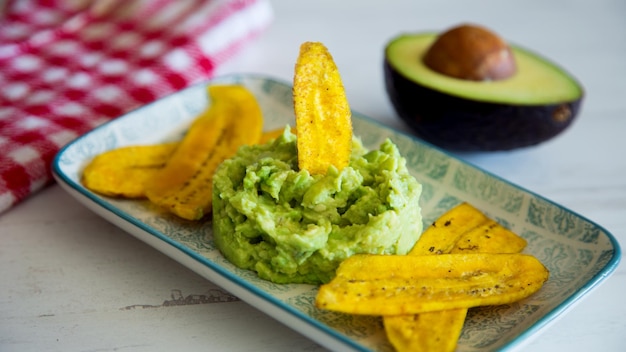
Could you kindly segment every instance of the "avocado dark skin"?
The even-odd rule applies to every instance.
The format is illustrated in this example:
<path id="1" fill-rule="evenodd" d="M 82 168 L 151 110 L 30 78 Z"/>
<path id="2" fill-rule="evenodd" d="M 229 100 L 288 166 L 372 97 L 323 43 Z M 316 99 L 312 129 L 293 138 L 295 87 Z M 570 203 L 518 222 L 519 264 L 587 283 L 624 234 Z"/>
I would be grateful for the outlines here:
<path id="1" fill-rule="evenodd" d="M 508 150 L 536 145 L 557 135 L 567 128 L 578 114 L 582 99 L 571 102 L 540 106 L 503 104 L 475 101 L 446 94 L 419 85 L 397 72 L 385 58 L 384 71 L 386 91 L 398 115 L 414 130 L 418 137 L 443 148 L 456 151 L 495 151 Z"/>

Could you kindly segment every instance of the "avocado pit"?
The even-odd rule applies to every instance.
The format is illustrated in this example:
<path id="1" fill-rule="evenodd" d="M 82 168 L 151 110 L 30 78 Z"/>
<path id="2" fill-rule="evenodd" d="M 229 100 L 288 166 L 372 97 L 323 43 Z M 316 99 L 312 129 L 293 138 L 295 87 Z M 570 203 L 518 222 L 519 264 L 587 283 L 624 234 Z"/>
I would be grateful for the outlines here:
<path id="1" fill-rule="evenodd" d="M 440 35 L 426 53 L 423 59 L 425 65 L 435 71 L 448 76 L 466 80 L 482 81 L 508 79 L 516 72 L 515 60 L 511 50 L 506 42 L 493 32 L 483 27 L 469 24 L 465 24 L 453 28 Z"/>

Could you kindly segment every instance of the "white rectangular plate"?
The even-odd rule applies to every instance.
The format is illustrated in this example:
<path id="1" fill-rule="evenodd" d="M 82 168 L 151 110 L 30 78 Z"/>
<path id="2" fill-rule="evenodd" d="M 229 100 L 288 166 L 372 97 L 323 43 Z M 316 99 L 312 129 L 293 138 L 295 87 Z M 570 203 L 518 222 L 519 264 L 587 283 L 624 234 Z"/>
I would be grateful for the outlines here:
<path id="1" fill-rule="evenodd" d="M 255 94 L 264 114 L 266 130 L 294 124 L 291 86 L 276 80 L 254 75 L 232 75 L 190 87 L 126 114 L 95 129 L 66 146 L 56 157 L 53 166 L 54 175 L 61 186 L 85 205 L 111 222 L 290 327 L 333 350 L 341 349 L 391 351 L 393 347 L 386 341 L 380 317 L 355 316 L 317 310 L 313 304 L 317 289 L 310 285 L 281 285 L 261 280 L 252 272 L 238 269 L 225 260 L 213 244 L 210 221 L 196 222 L 183 221 L 157 210 L 146 201 L 113 199 L 101 196 L 86 189 L 80 182 L 82 169 L 95 155 L 121 146 L 157 143 L 178 138 L 200 111 L 208 105 L 205 88 L 208 83 L 237 83 L 245 85 Z M 542 261 L 551 272 L 550 279 L 539 292 L 528 299 L 511 305 L 471 309 L 459 341 L 458 351 L 509 349 L 520 347 L 521 343 L 552 321 L 611 274 L 617 266 L 620 258 L 620 248 L 614 237 L 600 226 L 550 201 L 457 159 L 441 150 L 400 132 L 388 128 L 355 112 L 353 122 L 355 135 L 359 136 L 366 147 L 375 148 L 388 137 L 395 142 L 406 159 L 409 170 L 423 185 L 422 206 L 425 226 L 450 208 L 463 201 L 467 201 L 526 239 L 529 246 L 524 250 Z"/>

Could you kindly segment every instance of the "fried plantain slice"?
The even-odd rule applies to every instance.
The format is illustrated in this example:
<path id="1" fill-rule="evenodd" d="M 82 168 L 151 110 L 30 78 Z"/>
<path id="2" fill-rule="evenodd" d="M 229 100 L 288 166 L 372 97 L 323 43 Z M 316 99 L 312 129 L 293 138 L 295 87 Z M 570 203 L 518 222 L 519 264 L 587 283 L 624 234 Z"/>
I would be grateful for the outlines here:
<path id="1" fill-rule="evenodd" d="M 432 242 L 439 238 L 438 248 L 449 248 L 452 242 L 451 253 L 514 253 L 521 252 L 526 245 L 526 240 L 517 235 L 486 216 L 468 203 L 463 203 L 451 209 L 426 230 L 419 241 Z M 384 316 L 383 320 L 385 331 L 389 340 L 396 350 L 400 352 L 411 351 L 427 351 L 450 352 L 454 351 L 463 327 L 467 313 L 467 308 L 455 309 L 423 313 L 414 315 L 404 315 Z M 423 251 L 422 255 L 437 254 L 438 251 L 430 251 L 428 246 L 416 246 L 415 251 L 410 252 L 414 255 L 420 255 L 419 250 Z M 447 221 L 454 221 L 454 226 L 449 222 L 447 229 L 450 233 L 440 237 L 441 232 L 435 229 L 441 229 Z M 478 219 L 478 221 L 457 221 L 469 217 Z"/>
<path id="2" fill-rule="evenodd" d="M 464 202 L 451 209 L 441 216 L 426 229 L 409 254 L 410 255 L 444 254 L 449 253 L 461 236 L 470 230 L 478 226 L 487 222 L 489 218 L 467 202 Z"/>
<path id="3" fill-rule="evenodd" d="M 299 168 L 313 174 L 325 174 L 331 165 L 340 170 L 347 166 L 350 159 L 352 143 L 352 129 L 351 112 L 338 69 L 331 55 L 323 44 L 318 42 L 306 42 L 301 45 L 295 68 L 293 91 L 294 109 L 296 120 L 298 159 Z"/>
<path id="4" fill-rule="evenodd" d="M 495 220 L 489 219 L 486 223 L 479 226 L 462 235 L 449 253 L 517 253 L 522 251 L 527 245 L 527 241 L 521 237 L 499 224 Z"/>
<path id="5" fill-rule="evenodd" d="M 351 314 L 390 315 L 415 314 L 443 310 L 512 303 L 527 297 L 539 290 L 549 277 L 548 271 L 538 259 L 530 255 L 518 254 L 481 254 L 449 254 L 418 256 L 404 255 L 355 255 L 345 260 L 338 268 L 336 277 L 329 283 L 321 286 L 316 297 L 316 307 Z"/>
<path id="6" fill-rule="evenodd" d="M 262 112 L 253 94 L 243 86 L 235 85 L 215 85 L 207 87 L 212 103 L 204 113 L 196 119 L 166 164 L 148 184 L 146 193 L 150 201 L 168 210 L 182 218 L 190 220 L 198 220 L 211 211 L 212 181 L 215 170 L 222 161 L 232 156 L 241 145 L 258 143 L 261 137 L 263 123 Z"/>
<path id="7" fill-rule="evenodd" d="M 94 192 L 111 197 L 136 198 L 145 198 L 145 184 L 150 179 L 162 168 L 177 146 L 176 142 L 167 144 L 122 147 L 99 154 L 83 170 L 81 181 L 84 186 Z"/>
<path id="8" fill-rule="evenodd" d="M 397 352 L 452 352 L 456 349 L 457 343 L 463 328 L 468 309 L 466 308 L 460 308 L 409 315 L 402 315 L 384 316 L 384 326 L 387 337 Z"/>

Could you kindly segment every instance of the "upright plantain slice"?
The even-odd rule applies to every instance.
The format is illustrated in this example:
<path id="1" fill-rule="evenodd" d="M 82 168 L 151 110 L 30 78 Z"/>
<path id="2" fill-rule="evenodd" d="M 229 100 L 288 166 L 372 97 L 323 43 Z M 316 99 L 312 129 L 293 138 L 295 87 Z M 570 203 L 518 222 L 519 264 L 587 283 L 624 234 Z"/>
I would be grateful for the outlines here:
<path id="1" fill-rule="evenodd" d="M 212 103 L 208 109 L 194 121 L 187 133 L 165 165 L 148 184 L 146 193 L 150 201 L 165 208 L 184 219 L 195 220 L 202 218 L 211 208 L 213 174 L 218 165 L 227 158 L 233 155 L 241 145 L 257 143 L 261 139 L 263 120 L 261 111 L 252 93 L 242 86 L 234 85 L 215 85 L 207 87 Z"/>
<path id="2" fill-rule="evenodd" d="M 150 179 L 164 166 L 167 160 L 176 148 L 176 143 L 167 143 L 166 144 L 139 146 L 131 146 L 119 148 L 102 153 L 95 157 L 84 169 L 81 181 L 85 187 L 95 192 L 108 196 L 130 198 L 145 198 L 145 184 Z"/>
<path id="3" fill-rule="evenodd" d="M 354 314 L 381 315 L 391 315 L 414 314 L 443 310 L 512 303 L 527 297 L 539 290 L 548 278 L 548 270 L 534 256 L 519 254 L 442 254 L 425 256 L 379 255 L 355 255 L 345 260 L 338 268 L 336 277 L 329 283 L 321 286 L 316 299 L 316 306 L 325 309 Z"/>
<path id="4" fill-rule="evenodd" d="M 307 170 L 312 174 L 325 174 L 331 165 L 340 170 L 349 164 L 352 142 L 352 131 L 351 112 L 337 67 L 326 47 L 322 43 L 314 42 L 306 42 L 301 45 L 295 69 L 293 90 L 294 108 L 296 119 L 298 162 L 300 170 Z"/>
<path id="5" fill-rule="evenodd" d="M 493 220 L 485 217 L 483 213 L 467 203 L 462 203 L 444 214 L 427 229 L 418 241 L 433 243 L 439 238 L 438 251 L 430 251 L 428 246 L 416 246 L 410 254 L 417 255 L 424 255 L 437 254 L 443 248 L 451 248 L 449 253 L 514 253 L 521 252 L 526 245 L 525 240 L 502 226 Z M 385 331 L 389 340 L 398 352 L 413 351 L 422 351 L 453 352 L 456 348 L 457 342 L 463 327 L 467 313 L 467 308 L 461 308 L 410 315 L 383 316 Z M 476 218 L 478 221 L 458 221 L 458 219 Z M 448 233 L 442 236 L 442 228 L 447 229 Z M 447 222 L 448 226 L 442 226 Z"/>

